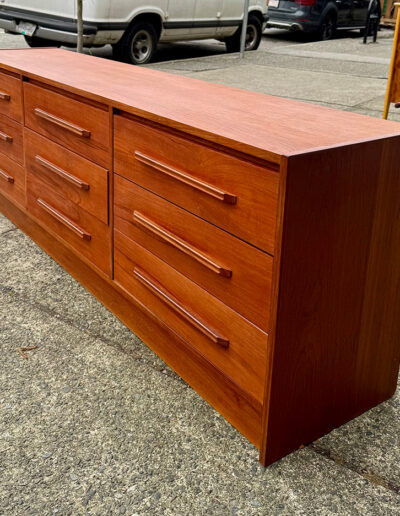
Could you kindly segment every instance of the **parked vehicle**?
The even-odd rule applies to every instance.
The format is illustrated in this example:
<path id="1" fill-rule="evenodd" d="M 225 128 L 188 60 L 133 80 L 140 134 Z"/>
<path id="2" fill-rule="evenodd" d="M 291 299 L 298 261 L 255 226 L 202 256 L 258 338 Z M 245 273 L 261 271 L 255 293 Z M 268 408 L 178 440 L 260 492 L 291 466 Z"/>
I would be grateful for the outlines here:
<path id="1" fill-rule="evenodd" d="M 269 19 L 267 27 L 271 27 L 287 29 L 294 31 L 302 31 L 306 33 L 315 33 L 320 39 L 325 40 L 331 39 L 337 30 L 359 29 L 364 32 L 366 25 L 370 0 L 269 0 Z M 380 9 L 379 0 L 371 3 L 372 13 L 376 13 L 380 19 Z"/>
<path id="2" fill-rule="evenodd" d="M 113 45 L 114 53 L 117 58 L 135 64 L 143 64 L 149 62 L 156 48 L 158 42 L 169 42 L 186 40 L 214 38 L 225 42 L 228 51 L 239 51 L 244 0 L 97 0 L 83 2 L 84 34 L 84 46 L 92 46 Z M 75 46 L 77 41 L 76 0 L 55 1 L 51 0 L 1 0 L 0 9 L 0 27 L 11 33 L 24 34 L 29 46 Z M 250 0 L 246 50 L 257 50 L 268 18 L 267 0 Z"/>

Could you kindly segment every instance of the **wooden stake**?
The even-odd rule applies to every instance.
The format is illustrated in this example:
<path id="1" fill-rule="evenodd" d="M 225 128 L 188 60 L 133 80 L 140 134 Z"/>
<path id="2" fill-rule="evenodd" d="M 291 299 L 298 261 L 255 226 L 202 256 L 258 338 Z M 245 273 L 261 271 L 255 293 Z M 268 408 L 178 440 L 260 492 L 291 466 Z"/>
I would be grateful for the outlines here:
<path id="1" fill-rule="evenodd" d="M 399 34 L 400 22 L 400 9 L 398 9 L 396 23 L 393 45 L 392 50 L 391 61 L 389 71 L 385 101 L 383 113 L 383 119 L 387 119 L 391 100 L 391 93 L 393 78 L 395 75 L 396 71 L 395 69 L 398 45 Z M 395 3 L 394 6 L 399 7 L 400 3 Z"/>

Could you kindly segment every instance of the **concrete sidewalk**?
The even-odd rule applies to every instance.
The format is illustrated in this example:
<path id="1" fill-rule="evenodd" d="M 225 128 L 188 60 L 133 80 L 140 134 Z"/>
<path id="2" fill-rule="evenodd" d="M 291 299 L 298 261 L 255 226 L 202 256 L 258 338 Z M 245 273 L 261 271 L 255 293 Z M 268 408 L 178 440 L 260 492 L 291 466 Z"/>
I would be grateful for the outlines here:
<path id="1" fill-rule="evenodd" d="M 329 41 L 304 43 L 297 41 L 284 42 L 280 39 L 276 41 L 273 37 L 266 37 L 259 51 L 246 54 L 242 61 L 237 55 L 223 54 L 183 61 L 179 60 L 149 65 L 153 68 L 168 72 L 226 85 L 349 111 L 376 117 L 382 116 L 392 45 L 392 31 L 382 30 L 377 43 L 362 44 L 362 38 L 353 36 Z M 389 119 L 400 121 L 400 114 L 392 107 Z"/>
<path id="2" fill-rule="evenodd" d="M 400 515 L 400 394 L 303 449 L 264 470 L 257 462 L 258 454 L 254 447 L 209 406 L 92 296 L 11 223 L 0 215 L 0 516 L 150 515 L 192 516 L 349 515 Z M 391 38 L 382 38 L 377 45 L 360 46 L 360 39 L 347 38 L 323 43 L 275 42 L 250 55 L 242 62 L 234 55 L 218 54 L 212 57 L 152 64 L 155 68 L 203 79 L 379 116 L 385 89 Z M 40 347 L 24 360 L 17 352 L 17 347 L 36 344 Z"/>

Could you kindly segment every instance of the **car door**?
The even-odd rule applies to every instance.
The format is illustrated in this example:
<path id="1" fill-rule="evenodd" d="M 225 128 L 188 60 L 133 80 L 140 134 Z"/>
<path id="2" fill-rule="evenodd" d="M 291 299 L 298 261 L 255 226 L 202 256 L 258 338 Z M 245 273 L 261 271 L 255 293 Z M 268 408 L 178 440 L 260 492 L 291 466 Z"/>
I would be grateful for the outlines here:
<path id="1" fill-rule="evenodd" d="M 195 6 L 195 10 L 193 27 L 191 32 L 194 39 L 197 37 L 209 37 L 211 38 L 216 37 L 222 12 L 223 0 L 196 0 Z"/>
<path id="2" fill-rule="evenodd" d="M 336 4 L 338 11 L 337 27 L 346 27 L 351 26 L 352 22 L 351 13 L 351 8 L 352 0 L 336 0 Z"/>
<path id="3" fill-rule="evenodd" d="M 196 0 L 169 0 L 168 3 L 167 19 L 164 25 L 165 29 L 165 36 L 172 36 L 189 35 L 191 32 L 193 24 Z"/>
<path id="4" fill-rule="evenodd" d="M 365 27 L 368 12 L 369 0 L 352 0 L 352 25 L 361 27 Z"/>

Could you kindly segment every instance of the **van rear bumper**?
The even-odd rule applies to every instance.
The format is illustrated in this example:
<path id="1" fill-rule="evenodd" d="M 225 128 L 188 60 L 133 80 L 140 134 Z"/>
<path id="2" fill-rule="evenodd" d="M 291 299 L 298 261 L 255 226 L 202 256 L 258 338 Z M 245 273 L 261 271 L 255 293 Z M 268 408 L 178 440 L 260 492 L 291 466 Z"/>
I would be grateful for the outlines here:
<path id="1" fill-rule="evenodd" d="M 77 41 L 77 33 L 64 31 L 53 29 L 46 27 L 38 26 L 34 34 L 35 37 L 37 37 L 52 41 L 59 42 L 69 45 L 76 45 Z M 17 29 L 17 23 L 12 20 L 6 20 L 0 17 L 0 28 L 4 29 L 7 33 L 21 34 Z M 83 36 L 84 44 L 87 45 L 93 44 L 95 38 L 95 34 L 84 34 Z"/>
<path id="2" fill-rule="evenodd" d="M 71 18 L 59 17 L 20 9 L 8 8 L 4 6 L 0 6 L 0 28 L 10 33 L 21 34 L 18 30 L 18 25 L 20 21 L 25 21 L 33 23 L 38 26 L 33 36 L 48 40 L 63 43 L 67 45 L 76 45 L 77 41 L 77 21 Z M 112 43 L 117 42 L 121 37 L 125 28 L 116 23 L 114 28 L 109 24 L 98 24 L 85 22 L 83 26 L 83 43 L 88 46 L 99 44 Z"/>

